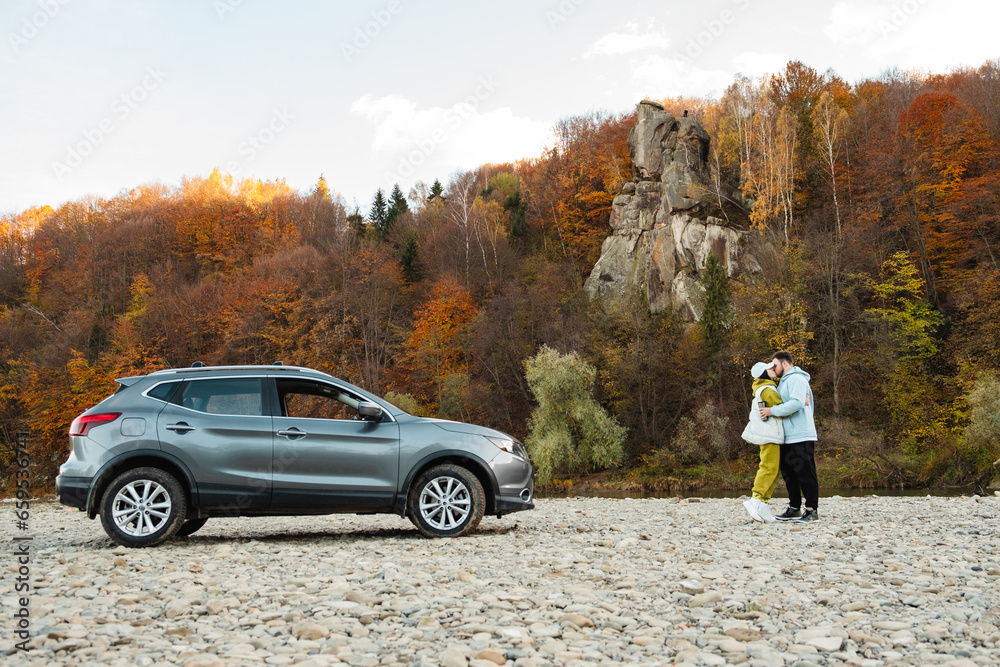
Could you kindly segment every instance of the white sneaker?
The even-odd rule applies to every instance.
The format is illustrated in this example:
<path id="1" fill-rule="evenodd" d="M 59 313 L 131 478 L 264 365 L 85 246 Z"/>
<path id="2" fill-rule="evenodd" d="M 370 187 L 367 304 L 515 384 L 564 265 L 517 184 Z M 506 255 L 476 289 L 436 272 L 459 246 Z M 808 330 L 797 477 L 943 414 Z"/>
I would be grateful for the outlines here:
<path id="1" fill-rule="evenodd" d="M 776 521 L 769 507 L 768 503 L 759 500 L 760 505 L 757 509 L 758 513 L 763 521 L 769 523 Z"/>
<path id="2" fill-rule="evenodd" d="M 748 513 L 754 521 L 760 522 L 764 521 L 759 512 L 759 508 L 762 503 L 759 499 L 752 497 L 742 503 Z"/>

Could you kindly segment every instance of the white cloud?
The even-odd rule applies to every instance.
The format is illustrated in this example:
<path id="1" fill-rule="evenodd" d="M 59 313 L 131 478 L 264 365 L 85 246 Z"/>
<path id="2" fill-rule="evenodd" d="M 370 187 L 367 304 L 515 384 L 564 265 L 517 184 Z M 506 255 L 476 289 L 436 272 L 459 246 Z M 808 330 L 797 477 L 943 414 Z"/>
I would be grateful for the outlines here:
<path id="1" fill-rule="evenodd" d="M 878 38 L 869 49 L 870 56 L 891 65 L 943 72 L 952 67 L 962 65 L 979 66 L 986 60 L 1000 55 L 997 45 L 995 31 L 1000 18 L 1000 6 L 995 3 L 984 3 L 973 12 L 964 12 L 944 4 L 921 0 L 912 11 L 910 2 L 892 6 L 886 17 L 877 23 Z M 945 40 L 944 35 L 954 36 Z"/>
<path id="2" fill-rule="evenodd" d="M 847 0 L 836 3 L 831 10 L 828 24 L 823 29 L 823 33 L 829 37 L 834 43 L 845 46 L 855 45 L 868 43 L 877 33 L 878 22 L 891 12 L 891 7 L 888 3 L 869 0 Z"/>
<path id="3" fill-rule="evenodd" d="M 636 98 L 641 99 L 645 94 L 655 99 L 663 97 L 683 96 L 698 97 L 720 97 L 726 88 L 732 81 L 732 74 L 719 70 L 708 70 L 697 67 L 681 58 L 657 55 L 650 55 L 632 64 L 633 82 L 641 87 Z"/>
<path id="4" fill-rule="evenodd" d="M 500 163 L 538 156 L 550 141 L 552 130 L 551 123 L 517 116 L 507 107 L 484 112 L 479 108 L 485 100 L 473 95 L 450 107 L 419 108 L 417 104 L 400 95 L 394 94 L 381 97 L 366 95 L 354 101 L 350 107 L 353 114 L 365 117 L 375 129 L 371 145 L 374 162 L 383 175 L 383 185 L 388 186 L 395 182 L 408 186 L 419 180 L 441 179 L 458 170 L 474 168 L 485 163 Z"/>
<path id="5" fill-rule="evenodd" d="M 751 78 L 755 78 L 767 74 L 771 74 L 783 71 L 790 59 L 787 55 L 780 53 L 761 53 L 752 51 L 742 53 L 734 57 L 732 61 L 737 72 Z"/>
<path id="6" fill-rule="evenodd" d="M 881 70 L 894 67 L 942 72 L 956 66 L 977 66 L 1000 55 L 996 47 L 995 26 L 1000 20 L 1000 3 L 980 3 L 973 9 L 956 0 L 948 3 L 934 2 L 930 0 L 842 0 L 833 6 L 829 21 L 822 31 L 837 45 L 855 57 L 844 59 L 855 64 L 846 67 L 842 73 L 850 79 L 875 75 Z"/>
<path id="7" fill-rule="evenodd" d="M 601 37 L 589 48 L 583 57 L 624 55 L 653 50 L 663 50 L 669 47 L 670 40 L 654 27 L 644 34 L 639 34 L 639 23 L 631 22 L 625 25 L 626 32 L 611 32 Z"/>
<path id="8" fill-rule="evenodd" d="M 441 125 L 445 109 L 435 108 L 419 111 L 415 103 L 398 94 L 392 94 L 377 98 L 369 93 L 352 102 L 350 109 L 353 114 L 365 117 L 376 130 L 371 144 L 373 151 L 398 150 L 411 143 L 417 138 L 428 134 L 430 128 Z"/>

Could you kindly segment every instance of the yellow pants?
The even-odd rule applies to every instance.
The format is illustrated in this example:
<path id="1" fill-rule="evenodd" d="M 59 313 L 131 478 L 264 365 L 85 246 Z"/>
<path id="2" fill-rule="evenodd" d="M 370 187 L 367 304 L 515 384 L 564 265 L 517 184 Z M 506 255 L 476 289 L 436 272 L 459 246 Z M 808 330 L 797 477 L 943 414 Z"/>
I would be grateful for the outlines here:
<path id="1" fill-rule="evenodd" d="M 770 500 L 778 478 L 780 462 L 780 444 L 768 444 L 760 446 L 760 461 L 752 492 L 754 497 L 766 502 Z"/>

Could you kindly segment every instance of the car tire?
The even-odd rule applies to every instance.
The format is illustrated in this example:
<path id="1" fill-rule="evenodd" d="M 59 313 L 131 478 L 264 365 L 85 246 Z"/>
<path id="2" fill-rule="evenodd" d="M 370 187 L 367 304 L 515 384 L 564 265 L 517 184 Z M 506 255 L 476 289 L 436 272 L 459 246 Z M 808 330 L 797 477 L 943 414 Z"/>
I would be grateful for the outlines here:
<path id="1" fill-rule="evenodd" d="M 209 518 L 202 518 L 198 519 L 191 519 L 184 522 L 176 533 L 175 537 L 186 537 L 192 535 L 203 527 L 207 522 Z"/>
<path id="2" fill-rule="evenodd" d="M 159 544 L 175 536 L 184 522 L 186 514 L 186 499 L 183 489 L 175 477 L 158 468 L 144 467 L 126 471 L 113 480 L 104 492 L 100 509 L 101 521 L 105 531 L 114 542 L 127 547 L 147 547 Z"/>
<path id="3" fill-rule="evenodd" d="M 485 509 L 485 496 L 482 485 L 476 476 L 464 467 L 449 464 L 430 468 L 421 474 L 411 488 L 408 497 L 409 518 L 423 535 L 430 537 L 456 537 L 464 535 L 476 529 L 483 517 Z"/>

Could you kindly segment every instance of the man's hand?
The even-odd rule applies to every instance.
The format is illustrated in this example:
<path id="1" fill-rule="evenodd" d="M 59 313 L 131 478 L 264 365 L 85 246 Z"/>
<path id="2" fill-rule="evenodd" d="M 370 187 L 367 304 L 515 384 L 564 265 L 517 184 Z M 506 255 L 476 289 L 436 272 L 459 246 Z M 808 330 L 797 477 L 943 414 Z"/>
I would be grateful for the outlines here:
<path id="1" fill-rule="evenodd" d="M 771 408 L 767 407 L 759 409 L 760 415 L 762 419 L 767 419 L 772 415 Z"/>

